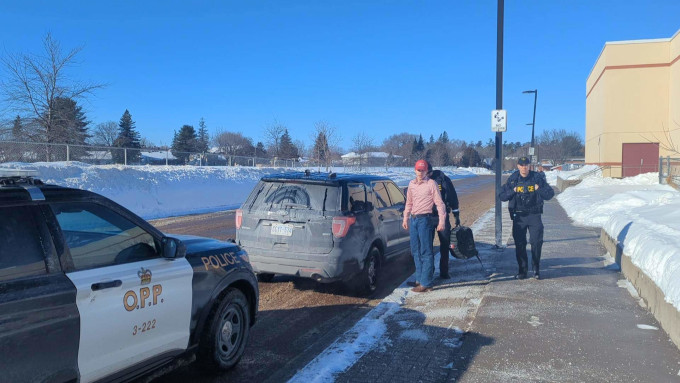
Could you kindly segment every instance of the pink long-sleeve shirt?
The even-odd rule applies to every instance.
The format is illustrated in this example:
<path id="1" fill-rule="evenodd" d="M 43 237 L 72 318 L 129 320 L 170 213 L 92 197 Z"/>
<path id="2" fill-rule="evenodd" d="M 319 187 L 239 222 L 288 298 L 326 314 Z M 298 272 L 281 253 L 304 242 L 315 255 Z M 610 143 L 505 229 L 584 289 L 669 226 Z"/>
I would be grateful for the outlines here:
<path id="1" fill-rule="evenodd" d="M 436 183 L 434 180 L 425 177 L 420 182 L 416 179 L 410 181 L 408 188 L 404 214 L 404 222 L 408 219 L 410 215 L 421 214 L 428 214 L 432 213 L 432 208 L 435 204 L 438 212 L 439 224 L 442 225 L 445 223 L 446 211 L 445 205 L 442 199 Z"/>

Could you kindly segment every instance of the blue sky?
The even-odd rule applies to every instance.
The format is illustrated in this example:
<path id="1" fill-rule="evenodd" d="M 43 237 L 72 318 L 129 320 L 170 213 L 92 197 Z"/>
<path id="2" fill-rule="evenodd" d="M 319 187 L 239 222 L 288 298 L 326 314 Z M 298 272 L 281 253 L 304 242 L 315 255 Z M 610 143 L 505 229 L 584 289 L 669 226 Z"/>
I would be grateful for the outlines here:
<path id="1" fill-rule="evenodd" d="M 495 108 L 496 0 L 255 1 L 43 1 L 25 0 L 0 4 L 0 45 L 3 52 L 40 52 L 42 39 L 49 31 L 65 50 L 83 45 L 78 64 L 68 74 L 80 80 L 109 83 L 82 105 L 93 124 L 119 120 L 125 109 L 130 111 L 142 136 L 157 144 L 171 144 L 173 131 L 188 123 L 196 127 L 203 116 L 211 134 L 218 130 L 241 132 L 257 141 L 265 141 L 264 128 L 275 120 L 287 126 L 292 138 L 311 144 L 314 123 L 323 120 L 336 127 L 342 138 L 339 145 L 348 150 L 356 133 L 363 132 L 379 144 L 391 134 L 406 132 L 438 137 L 445 129 L 450 138 L 486 142 L 495 135 L 490 131 L 490 111 Z M 504 89 L 503 108 L 508 110 L 508 131 L 503 135 L 505 141 L 530 141 L 534 95 L 522 94 L 523 90 L 539 89 L 536 122 L 536 136 L 546 129 L 563 129 L 585 135 L 585 81 L 606 41 L 672 37 L 680 28 L 680 1 L 514 0 L 505 3 Z"/>

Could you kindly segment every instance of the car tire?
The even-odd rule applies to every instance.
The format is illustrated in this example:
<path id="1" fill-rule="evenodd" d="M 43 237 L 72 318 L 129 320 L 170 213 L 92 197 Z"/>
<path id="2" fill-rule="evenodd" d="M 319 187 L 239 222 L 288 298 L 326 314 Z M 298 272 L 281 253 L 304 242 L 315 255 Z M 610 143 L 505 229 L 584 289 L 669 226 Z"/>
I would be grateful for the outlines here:
<path id="1" fill-rule="evenodd" d="M 197 355 L 197 362 L 203 367 L 212 372 L 219 372 L 228 370 L 236 365 L 242 356 L 249 338 L 250 322 L 250 310 L 248 301 L 242 292 L 236 289 L 230 288 L 212 311 L 202 337 Z"/>
<path id="2" fill-rule="evenodd" d="M 361 272 L 357 276 L 355 280 L 355 292 L 361 295 L 368 295 L 372 293 L 377 289 L 378 279 L 379 277 L 380 261 L 381 254 L 379 249 L 373 246 L 369 251 L 367 256 L 364 262 L 364 266 Z"/>
<path id="3" fill-rule="evenodd" d="M 275 275 L 276 274 L 270 273 L 258 273 L 257 276 L 257 280 L 261 282 L 271 282 L 273 279 Z"/>

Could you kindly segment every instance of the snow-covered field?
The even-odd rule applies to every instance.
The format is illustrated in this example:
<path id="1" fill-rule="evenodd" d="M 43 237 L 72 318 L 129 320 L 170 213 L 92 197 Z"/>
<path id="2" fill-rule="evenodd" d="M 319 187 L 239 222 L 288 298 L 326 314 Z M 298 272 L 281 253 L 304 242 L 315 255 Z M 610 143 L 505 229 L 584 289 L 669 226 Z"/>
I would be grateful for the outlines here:
<path id="1" fill-rule="evenodd" d="M 172 166 L 150 166 L 92 165 L 76 162 L 53 162 L 49 163 L 3 163 L 0 167 L 37 170 L 40 179 L 47 183 L 92 191 L 110 198 L 144 218 L 148 219 L 233 209 L 239 207 L 262 176 L 289 171 L 301 171 L 305 168 L 290 169 L 285 168 L 221 167 Z M 406 186 L 414 176 L 413 168 L 382 168 L 365 168 L 361 172 L 388 176 L 400 186 Z M 448 167 L 443 169 L 452 179 L 472 177 L 478 174 L 493 174 L 484 168 L 462 168 Z M 345 172 L 345 168 L 332 168 L 332 172 Z"/>
<path id="2" fill-rule="evenodd" d="M 680 192 L 667 185 L 659 185 L 658 173 L 649 173 L 623 179 L 603 178 L 599 172 L 594 172 L 585 177 L 581 183 L 567 189 L 556 198 L 575 222 L 581 225 L 602 228 L 611 236 L 623 244 L 625 251 L 631 258 L 632 262 L 654 281 L 664 294 L 667 302 L 671 303 L 676 309 L 680 309 Z M 597 168 L 591 166 L 571 172 L 546 172 L 547 178 L 553 185 L 558 175 L 563 179 L 574 178 Z"/>

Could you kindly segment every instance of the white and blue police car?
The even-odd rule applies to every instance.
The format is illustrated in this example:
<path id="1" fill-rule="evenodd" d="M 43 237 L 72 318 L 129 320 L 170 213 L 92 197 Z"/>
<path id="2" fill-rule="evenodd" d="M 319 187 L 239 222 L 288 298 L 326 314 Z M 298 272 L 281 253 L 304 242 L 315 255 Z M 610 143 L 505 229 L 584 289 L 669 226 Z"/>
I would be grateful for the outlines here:
<path id="1" fill-rule="evenodd" d="M 126 381 L 145 375 L 179 358 L 196 359 L 204 368 L 215 371 L 227 370 L 235 365 L 244 353 L 250 330 L 257 317 L 259 293 L 256 279 L 245 251 L 234 244 L 200 237 L 165 235 L 145 221 L 114 202 L 92 192 L 44 184 L 27 171 L 0 169 L 0 382 L 67 382 Z"/>

